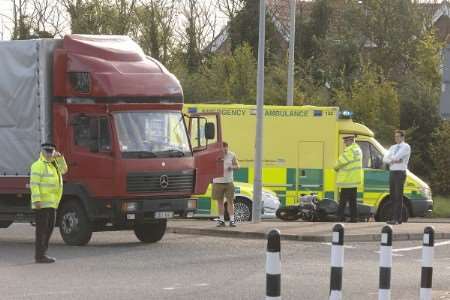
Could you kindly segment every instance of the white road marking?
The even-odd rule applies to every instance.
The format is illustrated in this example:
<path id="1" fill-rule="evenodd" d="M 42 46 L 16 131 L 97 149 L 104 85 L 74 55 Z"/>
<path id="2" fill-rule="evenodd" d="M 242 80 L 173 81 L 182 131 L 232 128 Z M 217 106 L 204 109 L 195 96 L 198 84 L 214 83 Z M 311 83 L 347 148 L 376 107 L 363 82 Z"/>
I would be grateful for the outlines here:
<path id="1" fill-rule="evenodd" d="M 422 245 L 420 246 L 411 247 L 405 248 L 393 249 L 392 252 L 403 252 L 417 250 L 422 249 Z M 440 246 L 448 245 L 450 244 L 450 240 L 448 241 L 446 241 L 435 243 L 435 247 Z"/>
<path id="2" fill-rule="evenodd" d="M 350 249 L 354 249 L 357 247 L 349 245 L 344 245 L 344 248 Z M 329 242 L 325 242 L 327 243 L 321 243 L 322 245 L 326 245 L 330 246 L 333 244 Z"/>
<path id="3" fill-rule="evenodd" d="M 198 284 L 194 284 L 194 286 L 199 287 L 205 287 L 210 285 L 207 283 L 196 283 Z"/>
<path id="4" fill-rule="evenodd" d="M 174 290 L 177 288 L 175 287 L 167 287 L 163 288 L 163 290 Z"/>

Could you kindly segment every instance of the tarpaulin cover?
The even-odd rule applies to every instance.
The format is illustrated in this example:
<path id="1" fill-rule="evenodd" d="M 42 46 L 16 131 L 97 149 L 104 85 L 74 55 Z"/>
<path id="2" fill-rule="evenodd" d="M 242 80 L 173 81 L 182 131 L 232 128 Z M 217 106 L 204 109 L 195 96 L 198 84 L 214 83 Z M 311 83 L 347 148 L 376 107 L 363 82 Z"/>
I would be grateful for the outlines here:
<path id="1" fill-rule="evenodd" d="M 44 141 L 51 141 L 51 135 L 50 125 L 51 77 L 52 51 L 58 45 L 58 40 L 32 40 L 28 41 L 16 41 L 0 42 L 0 176 L 28 176 L 31 164 L 37 159 L 40 149 L 40 144 Z"/>

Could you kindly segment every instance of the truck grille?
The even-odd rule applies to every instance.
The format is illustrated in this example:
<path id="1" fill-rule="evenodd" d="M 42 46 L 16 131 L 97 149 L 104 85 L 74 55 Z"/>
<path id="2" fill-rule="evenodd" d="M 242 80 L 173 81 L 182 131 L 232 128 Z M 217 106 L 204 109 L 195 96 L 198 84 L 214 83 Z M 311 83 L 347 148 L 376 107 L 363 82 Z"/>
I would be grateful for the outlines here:
<path id="1" fill-rule="evenodd" d="M 129 173 L 127 177 L 127 192 L 134 193 L 153 193 L 176 192 L 189 194 L 193 193 L 194 175 L 193 171 L 184 171 L 182 172 L 169 172 L 163 173 L 159 172 L 155 173 Z"/>

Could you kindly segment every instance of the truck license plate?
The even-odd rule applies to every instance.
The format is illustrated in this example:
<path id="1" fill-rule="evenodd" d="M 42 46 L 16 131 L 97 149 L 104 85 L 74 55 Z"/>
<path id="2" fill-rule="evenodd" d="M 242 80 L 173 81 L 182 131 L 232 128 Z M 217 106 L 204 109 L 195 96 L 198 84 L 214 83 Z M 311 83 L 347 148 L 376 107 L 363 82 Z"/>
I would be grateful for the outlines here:
<path id="1" fill-rule="evenodd" d="M 163 211 L 161 212 L 155 212 L 155 218 L 158 219 L 163 219 L 172 218 L 173 216 L 173 212 L 169 211 Z"/>

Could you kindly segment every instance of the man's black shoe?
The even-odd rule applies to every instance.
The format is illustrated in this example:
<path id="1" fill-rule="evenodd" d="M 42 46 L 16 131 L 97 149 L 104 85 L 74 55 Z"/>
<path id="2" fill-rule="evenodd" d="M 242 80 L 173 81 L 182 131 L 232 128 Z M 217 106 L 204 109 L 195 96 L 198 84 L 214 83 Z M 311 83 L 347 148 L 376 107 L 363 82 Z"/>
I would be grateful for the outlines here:
<path id="1" fill-rule="evenodd" d="M 42 256 L 44 257 L 36 258 L 35 261 L 37 263 L 54 263 L 56 260 L 53 258 L 46 256 Z"/>

